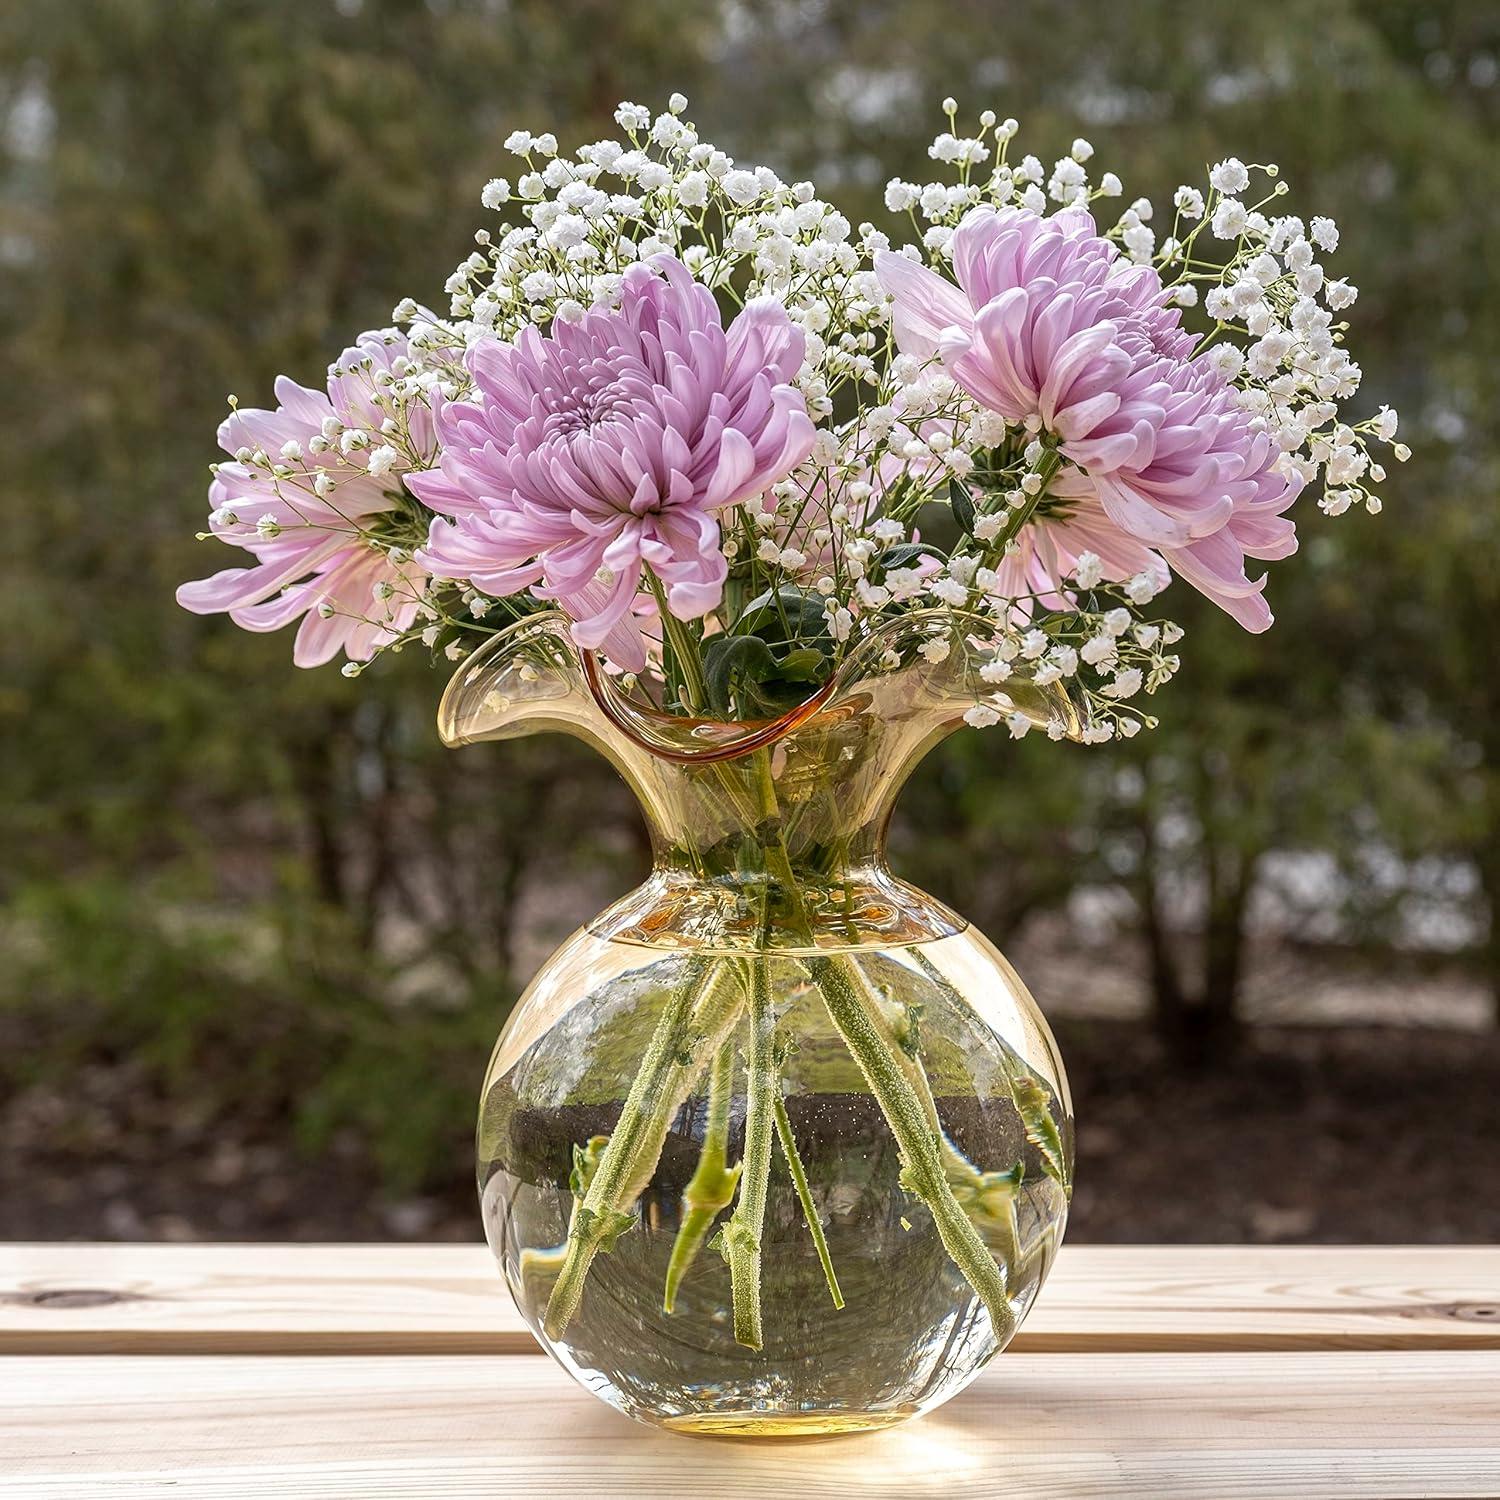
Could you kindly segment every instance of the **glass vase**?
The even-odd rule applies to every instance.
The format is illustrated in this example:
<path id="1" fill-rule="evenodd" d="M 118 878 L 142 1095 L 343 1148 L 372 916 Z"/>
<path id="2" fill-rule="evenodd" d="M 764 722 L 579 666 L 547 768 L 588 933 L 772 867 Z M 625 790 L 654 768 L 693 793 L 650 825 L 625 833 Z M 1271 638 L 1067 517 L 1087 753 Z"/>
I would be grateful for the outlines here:
<path id="1" fill-rule="evenodd" d="M 478 1133 L 478 1175 L 486 1234 L 517 1306 L 544 1347 L 590 1391 L 628 1415 L 687 1433 L 797 1435 L 874 1429 L 909 1418 L 956 1394 L 1010 1340 L 1041 1286 L 1062 1237 L 1070 1194 L 1073 1130 L 1066 1079 L 1052 1036 L 1021 981 L 995 948 L 960 917 L 889 871 L 884 847 L 892 803 L 913 768 L 982 695 L 1038 722 L 1077 722 L 1062 690 L 1033 684 L 996 654 L 993 622 L 938 611 L 910 614 L 861 641 L 818 694 L 771 723 L 729 724 L 664 715 L 634 698 L 571 642 L 561 615 L 535 615 L 499 634 L 459 668 L 442 701 L 439 730 L 452 746 L 552 729 L 580 736 L 610 760 L 640 799 L 655 855 L 650 878 L 563 944 L 527 987 L 502 1033 L 484 1079 Z"/>

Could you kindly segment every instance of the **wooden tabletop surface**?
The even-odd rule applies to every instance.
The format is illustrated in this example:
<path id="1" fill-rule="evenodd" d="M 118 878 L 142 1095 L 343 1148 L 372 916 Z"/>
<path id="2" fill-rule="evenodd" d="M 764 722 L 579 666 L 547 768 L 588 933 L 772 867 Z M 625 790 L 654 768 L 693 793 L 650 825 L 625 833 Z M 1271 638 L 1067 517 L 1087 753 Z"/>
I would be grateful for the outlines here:
<path id="1" fill-rule="evenodd" d="M 104 1496 L 305 1497 L 656 1497 L 824 1496 L 1146 1497 L 1150 1499 L 1500 1497 L 1500 1248 L 1068 1247 L 1017 1341 L 965 1393 L 932 1415 L 881 1434 L 791 1443 L 707 1441 L 654 1432 L 613 1414 L 542 1357 L 513 1310 L 483 1247 L 0 1245 L 0 1496 L 81 1500 Z"/>

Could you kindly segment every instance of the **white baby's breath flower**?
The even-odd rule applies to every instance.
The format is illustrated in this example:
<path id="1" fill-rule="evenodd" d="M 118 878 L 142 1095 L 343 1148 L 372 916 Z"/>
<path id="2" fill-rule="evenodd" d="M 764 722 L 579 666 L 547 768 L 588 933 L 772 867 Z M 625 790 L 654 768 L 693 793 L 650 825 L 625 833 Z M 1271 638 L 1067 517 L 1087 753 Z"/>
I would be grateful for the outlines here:
<path id="1" fill-rule="evenodd" d="M 723 517 L 716 545 L 734 566 L 770 570 L 781 585 L 796 577 L 821 606 L 838 646 L 900 608 L 981 609 L 1001 631 L 980 676 L 994 688 L 1005 684 L 1019 656 L 1038 685 L 1074 679 L 1095 710 L 1087 741 L 1129 736 L 1151 721 L 1118 710 L 1135 692 L 1154 691 L 1176 671 L 1175 628 L 1136 617 L 1167 581 L 1160 564 L 1118 581 L 1095 552 L 1084 552 L 1058 588 L 1095 596 L 1065 615 L 1041 587 L 1012 576 L 1025 539 L 999 548 L 1000 538 L 1028 520 L 1042 489 L 1041 462 L 1058 440 L 1039 418 L 1008 424 L 957 387 L 939 360 L 892 346 L 893 305 L 872 260 L 887 250 L 933 266 L 949 280 L 953 232 L 976 207 L 1016 205 L 1037 213 L 1124 195 L 1115 173 L 1090 180 L 1093 146 L 1080 136 L 1048 169 L 1036 155 L 1003 160 L 1018 125 L 985 110 L 973 135 L 953 108 L 928 150 L 939 182 L 888 181 L 883 195 L 890 214 L 919 216 L 916 227 L 852 225 L 807 182 L 788 183 L 701 140 L 684 116 L 688 101 L 674 93 L 661 113 L 627 102 L 615 114 L 624 136 L 560 155 L 554 137 L 515 131 L 505 144 L 524 159 L 515 191 L 518 223 L 494 219 L 449 282 L 445 318 L 404 299 L 397 320 L 410 328 L 410 366 L 368 376 L 383 409 L 351 434 L 338 426 L 272 458 L 257 450 L 240 461 L 325 496 L 336 474 L 387 474 L 414 457 L 403 401 L 471 398 L 463 353 L 489 338 L 511 343 L 526 329 L 558 333 L 592 307 L 619 307 L 625 272 L 657 255 L 674 255 L 703 286 L 781 305 L 802 339 L 802 367 L 789 376 L 816 428 L 811 454 L 796 473 L 744 509 L 745 526 Z M 1135 199 L 1107 233 L 1127 262 L 1156 267 L 1172 307 L 1205 309 L 1198 326 L 1223 324 L 1206 352 L 1285 475 L 1325 485 L 1325 509 L 1378 508 L 1383 473 L 1365 447 L 1396 438 L 1396 413 L 1348 422 L 1342 408 L 1362 374 L 1345 347 L 1344 312 L 1358 296 L 1350 282 L 1327 279 L 1318 259 L 1339 244 L 1332 220 L 1268 215 L 1253 206 L 1255 169 L 1229 155 L 1212 167 L 1206 192 L 1184 184 L 1172 197 L 1175 215 L 1155 233 L 1151 201 Z M 922 506 L 945 500 L 952 477 L 966 478 L 977 513 L 939 567 L 929 558 L 882 570 L 878 554 L 911 538 Z M 999 698 L 973 706 L 973 722 L 1032 726 Z M 506 179 L 492 178 L 480 196 L 490 210 L 512 201 Z M 945 659 L 951 637 L 935 634 L 917 643 L 925 661 Z M 1223 252 L 1192 248 L 1205 212 Z M 1058 715 L 1044 727 L 1052 739 L 1075 732 Z M 466 620 L 490 604 L 465 589 Z M 1226 262 L 1221 278 L 1201 274 L 1211 260 Z"/>
<path id="2" fill-rule="evenodd" d="M 1316 216 L 1310 221 L 1309 236 L 1316 245 L 1330 254 L 1338 248 L 1339 240 L 1338 227 L 1333 219 L 1325 216 Z"/>
<path id="3" fill-rule="evenodd" d="M 1238 239 L 1244 232 L 1247 226 L 1247 212 L 1242 202 L 1234 198 L 1225 198 L 1217 206 L 1212 217 L 1211 228 L 1215 237 L 1224 240 Z"/>
<path id="4" fill-rule="evenodd" d="M 1221 193 L 1233 195 L 1242 192 L 1249 184 L 1249 174 L 1244 164 L 1237 157 L 1230 157 L 1219 163 L 1210 171 L 1209 178 L 1212 187 Z"/>
<path id="5" fill-rule="evenodd" d="M 1115 638 L 1106 632 L 1090 637 L 1080 649 L 1080 658 L 1090 666 L 1098 666 L 1110 660 L 1117 654 L 1117 644 Z"/>
<path id="6" fill-rule="evenodd" d="M 1080 588 L 1093 589 L 1101 582 L 1103 575 L 1103 564 L 1098 555 L 1090 551 L 1084 551 L 1079 554 L 1074 569 L 1074 577 Z"/>
<path id="7" fill-rule="evenodd" d="M 1201 218 L 1205 210 L 1203 194 L 1196 188 L 1186 185 L 1177 188 L 1173 200 L 1175 208 L 1184 218 L 1193 219 Z"/>
<path id="8" fill-rule="evenodd" d="M 755 174 L 741 169 L 735 169 L 725 174 L 720 183 L 720 187 L 731 202 L 743 206 L 752 203 L 761 196 L 761 186 Z"/>

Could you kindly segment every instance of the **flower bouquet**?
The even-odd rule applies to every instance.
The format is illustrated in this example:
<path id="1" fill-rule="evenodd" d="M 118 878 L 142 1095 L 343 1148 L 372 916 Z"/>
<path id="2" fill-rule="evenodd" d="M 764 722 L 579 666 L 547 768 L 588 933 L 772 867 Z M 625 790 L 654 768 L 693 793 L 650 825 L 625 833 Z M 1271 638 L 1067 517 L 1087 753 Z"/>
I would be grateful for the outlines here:
<path id="1" fill-rule="evenodd" d="M 1154 725 L 1144 703 L 1176 673 L 1181 629 L 1152 610 L 1175 576 L 1255 632 L 1273 622 L 1256 564 L 1296 550 L 1293 506 L 1311 485 L 1324 512 L 1379 508 L 1376 444 L 1394 444 L 1397 414 L 1346 415 L 1362 374 L 1344 343 L 1355 287 L 1325 272 L 1337 227 L 1282 212 L 1278 169 L 1225 159 L 1161 213 L 1092 167 L 1082 139 L 1050 167 L 1014 149 L 1018 126 L 986 110 L 963 135 L 953 100 L 930 151 L 943 180 L 887 185 L 888 224 L 853 224 L 813 187 L 736 161 L 700 138 L 677 95 L 662 113 L 620 105 L 621 136 L 562 153 L 554 136 L 516 131 L 505 144 L 525 169 L 483 189 L 494 220 L 450 279 L 445 313 L 404 300 L 390 329 L 360 335 L 317 390 L 279 379 L 275 410 L 230 409 L 211 486 L 210 534 L 252 560 L 180 588 L 180 603 L 260 631 L 299 622 L 293 660 L 310 667 L 344 654 L 346 676 L 416 644 L 458 664 L 438 716 L 452 745 L 550 727 L 579 735 L 611 759 L 639 796 L 656 851 L 651 878 L 564 944 L 522 997 L 493 1055 L 482 1095 L 478 1149 L 486 1229 L 518 1304 L 547 1347 L 601 1397 L 636 1416 L 694 1431 L 810 1432 L 885 1425 L 946 1399 L 1009 1339 L 1051 1265 L 1072 1189 L 1072 1116 L 1056 1045 L 1012 969 L 965 921 L 888 871 L 884 832 L 898 788 L 925 751 L 963 724 L 1100 744 Z"/>

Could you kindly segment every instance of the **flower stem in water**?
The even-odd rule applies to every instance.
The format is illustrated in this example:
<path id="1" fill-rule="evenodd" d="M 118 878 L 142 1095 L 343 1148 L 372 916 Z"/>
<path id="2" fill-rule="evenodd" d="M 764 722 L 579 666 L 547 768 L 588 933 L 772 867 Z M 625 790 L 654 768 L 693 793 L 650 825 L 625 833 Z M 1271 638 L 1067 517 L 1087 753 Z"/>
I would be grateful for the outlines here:
<path id="1" fill-rule="evenodd" d="M 944 1169 L 939 1133 L 930 1125 L 924 1105 L 878 1019 L 878 1003 L 856 966 L 846 959 L 819 957 L 807 961 L 830 1015 L 875 1096 L 899 1146 L 908 1187 L 929 1209 L 944 1247 L 988 1311 L 997 1338 L 1004 1340 L 1015 1324 L 1006 1295 L 1006 1277 L 955 1196 Z"/>
<path id="2" fill-rule="evenodd" d="M 774 1053 L 774 1019 L 770 1001 L 768 963 L 763 953 L 750 960 L 751 975 L 744 1154 L 736 1208 L 720 1235 L 720 1247 L 730 1270 L 735 1341 L 756 1351 L 763 1347 L 761 1308 L 761 1244 L 770 1167 L 775 1106 L 781 1086 Z"/>
<path id="3" fill-rule="evenodd" d="M 669 1123 L 696 1074 L 695 1066 L 706 1042 L 717 1046 L 721 1029 L 733 1019 L 737 997 L 735 977 L 723 961 L 695 955 L 688 960 L 685 980 L 671 995 L 661 1015 L 616 1124 L 571 1223 L 566 1254 L 544 1316 L 544 1328 L 549 1338 L 560 1338 L 578 1307 L 595 1254 L 612 1249 L 616 1240 L 637 1222 L 632 1206 L 654 1172 Z"/>
<path id="4" fill-rule="evenodd" d="M 577 1219 L 578 1212 L 603 1152 L 608 1144 L 608 1136 L 594 1135 L 581 1147 L 575 1144 L 573 1148 L 574 1165 L 570 1178 L 573 1199 L 568 1228 L 569 1236 Z M 568 1241 L 566 1235 L 561 1245 L 549 1248 L 525 1248 L 520 1257 L 520 1268 L 523 1279 L 534 1274 L 557 1274 L 566 1260 Z"/>
<path id="5" fill-rule="evenodd" d="M 996 1262 L 955 1195 L 946 1170 L 945 1139 L 920 1059 L 906 1056 L 881 1012 L 879 1003 L 853 956 L 831 956 L 809 959 L 809 968 L 833 1019 L 872 1090 L 902 1153 L 907 1185 L 929 1208 L 945 1249 L 985 1305 L 997 1337 L 1003 1341 L 1015 1324 L 1006 1295 L 1007 1271 Z M 765 867 L 786 893 L 793 925 L 811 948 L 816 941 L 785 842 L 769 752 L 756 753 L 757 795 L 764 821 L 760 830 Z M 736 1322 L 738 1335 L 739 1303 L 736 1289 Z M 756 1312 L 758 1317 L 758 1259 Z"/>
<path id="6" fill-rule="evenodd" d="M 770 750 L 760 749 L 753 757 L 757 803 L 763 821 L 757 833 L 763 867 L 776 883 L 788 908 L 787 915 L 794 930 L 809 946 L 815 945 L 815 938 L 800 886 L 790 860 L 774 778 Z"/>
<path id="7" fill-rule="evenodd" d="M 722 1042 L 711 1066 L 706 1123 L 698 1164 L 682 1195 L 683 1214 L 673 1245 L 665 1280 L 663 1308 L 670 1315 L 674 1310 L 677 1291 L 682 1279 L 695 1260 L 717 1215 L 733 1201 L 742 1166 L 727 1166 L 727 1151 L 735 1053 L 732 1039 Z"/>
<path id="8" fill-rule="evenodd" d="M 1018 1070 L 1009 1051 L 1001 1052 L 1005 1079 L 1028 1139 L 1040 1154 L 1044 1172 L 1066 1193 L 1073 1191 L 1073 1180 L 1068 1169 L 1068 1156 L 1047 1098 L 1046 1088 L 1026 1070 Z M 957 1005 L 963 1006 L 963 998 L 926 954 L 913 953 L 919 969 Z M 982 1173 L 944 1136 L 944 1152 L 975 1175 L 992 1179 L 997 1173 Z"/>
<path id="9" fill-rule="evenodd" d="M 784 1102 L 778 1092 L 774 1101 L 775 1121 L 779 1143 L 786 1161 L 824 1273 L 834 1307 L 841 1311 L 845 1305 L 833 1266 L 823 1227 L 812 1198 L 804 1167 L 797 1148 Z"/>

